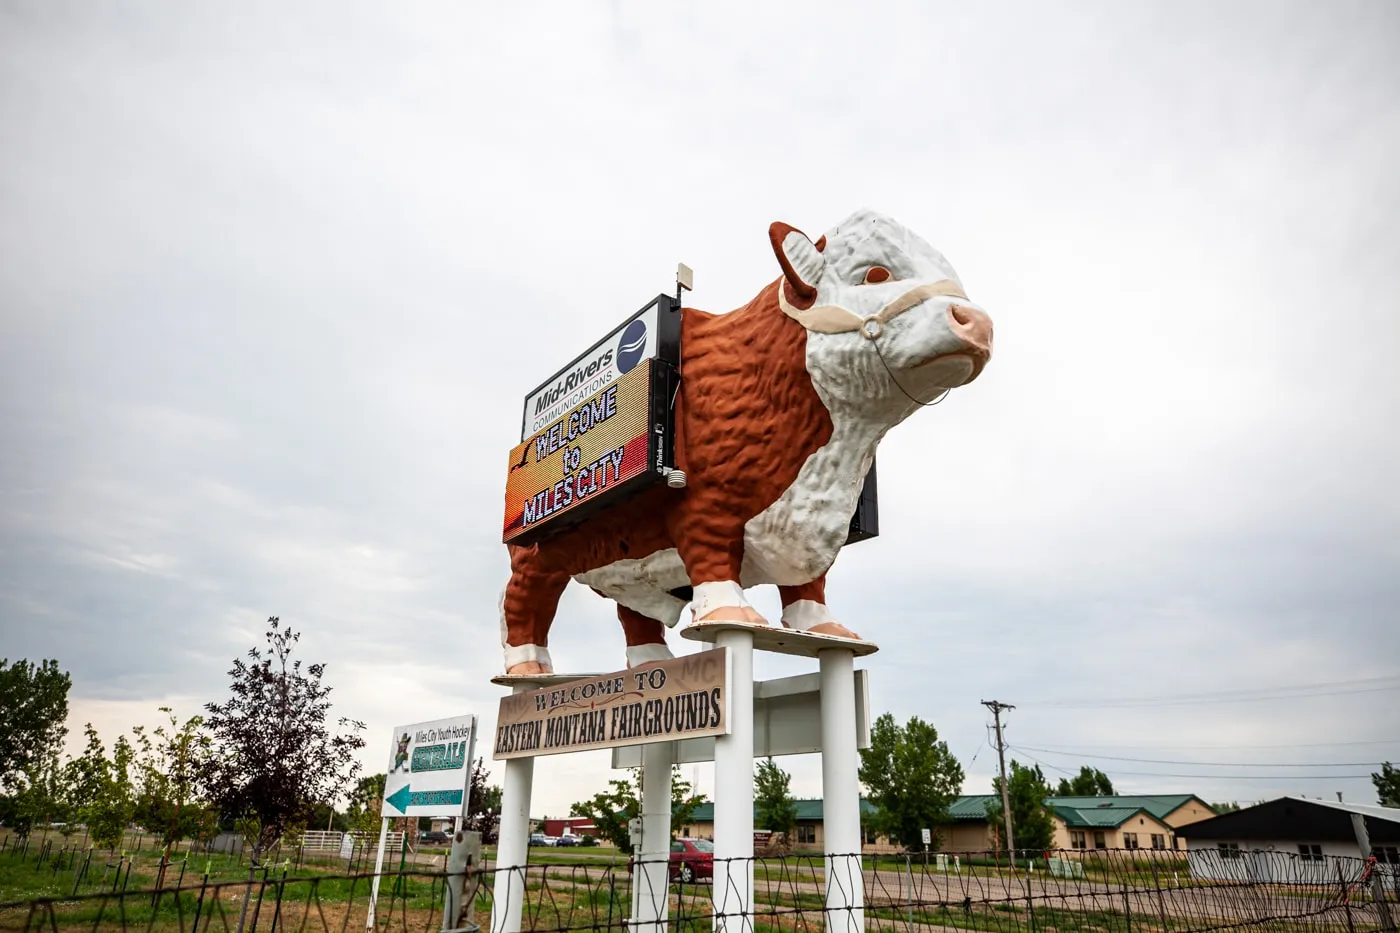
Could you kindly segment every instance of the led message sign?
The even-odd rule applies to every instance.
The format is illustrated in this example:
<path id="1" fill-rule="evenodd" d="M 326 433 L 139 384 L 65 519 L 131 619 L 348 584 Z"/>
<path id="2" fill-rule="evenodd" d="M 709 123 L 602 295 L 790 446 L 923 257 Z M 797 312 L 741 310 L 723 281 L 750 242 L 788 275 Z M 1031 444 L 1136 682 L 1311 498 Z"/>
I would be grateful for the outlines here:
<path id="1" fill-rule="evenodd" d="M 503 541 L 523 545 L 545 534 L 575 523 L 605 504 L 615 503 L 622 494 L 660 479 L 667 460 L 665 446 L 669 439 L 668 390 L 675 385 L 673 370 L 660 360 L 646 360 L 597 393 L 591 396 L 512 450 L 506 489 Z"/>
<path id="2" fill-rule="evenodd" d="M 524 545 L 583 521 L 587 516 L 665 477 L 673 462 L 673 404 L 678 386 L 680 307 L 674 299 L 662 294 L 525 397 L 521 442 L 511 452 L 505 494 L 503 542 Z"/>

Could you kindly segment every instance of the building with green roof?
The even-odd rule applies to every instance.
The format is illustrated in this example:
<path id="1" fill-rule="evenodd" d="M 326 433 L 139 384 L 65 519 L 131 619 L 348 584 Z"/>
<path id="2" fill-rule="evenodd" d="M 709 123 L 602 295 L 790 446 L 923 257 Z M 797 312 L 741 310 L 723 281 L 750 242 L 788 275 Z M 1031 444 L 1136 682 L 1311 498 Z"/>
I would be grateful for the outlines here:
<path id="1" fill-rule="evenodd" d="M 1049 797 L 1045 803 L 1052 811 L 1055 830 L 1053 847 L 1062 849 L 1179 848 L 1175 828 L 1216 816 L 1215 811 L 1204 801 L 1192 794 L 1174 795 L 1118 795 L 1099 797 Z M 949 807 L 950 825 L 937 828 L 943 851 L 986 851 L 999 846 L 996 830 L 987 817 L 987 808 L 998 801 L 992 794 L 959 796 Z M 798 847 L 821 849 L 823 808 L 821 799 L 797 799 L 797 823 L 792 842 Z M 713 838 L 713 803 L 700 805 L 687 825 L 675 828 L 680 835 L 702 838 Z M 885 839 L 866 834 L 863 841 L 868 851 L 892 848 Z M 861 810 L 863 817 L 876 811 L 872 803 L 862 797 Z"/>

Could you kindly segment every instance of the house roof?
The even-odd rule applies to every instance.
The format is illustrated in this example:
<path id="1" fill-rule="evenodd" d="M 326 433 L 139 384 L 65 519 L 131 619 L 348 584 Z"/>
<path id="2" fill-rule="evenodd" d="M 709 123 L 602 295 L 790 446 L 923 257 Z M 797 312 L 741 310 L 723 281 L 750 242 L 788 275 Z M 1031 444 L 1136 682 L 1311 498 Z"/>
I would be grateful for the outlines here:
<path id="1" fill-rule="evenodd" d="M 1079 828 L 1109 828 L 1121 825 L 1136 814 L 1143 812 L 1160 822 L 1169 814 L 1193 799 L 1210 811 L 1210 806 L 1193 794 L 1178 795 L 1120 795 L 1096 797 L 1080 796 L 1051 796 L 1045 801 L 1068 826 Z M 994 794 L 980 795 L 964 795 L 953 802 L 949 809 L 949 816 L 956 821 L 984 821 L 988 819 L 986 812 L 987 805 L 999 802 Z"/>
<path id="2" fill-rule="evenodd" d="M 1364 816 L 1371 843 L 1393 845 L 1400 842 L 1400 809 L 1287 796 L 1178 828 L 1177 835 L 1189 839 L 1238 841 L 1303 842 L 1356 842 L 1350 814 Z"/>
<path id="3" fill-rule="evenodd" d="M 1061 806 L 1078 810 L 1113 808 L 1129 808 L 1135 811 L 1139 809 L 1146 810 L 1148 814 L 1160 820 L 1190 801 L 1195 800 L 1208 810 L 1215 812 L 1209 804 L 1192 794 L 1181 794 L 1177 795 L 1119 795 L 1097 796 L 1051 796 L 1046 802 L 1057 809 Z"/>
<path id="4" fill-rule="evenodd" d="M 1052 797 L 1050 804 L 1051 809 L 1057 814 L 1069 829 L 1098 829 L 1117 828 L 1141 813 L 1159 825 L 1165 825 L 1144 807 L 1119 806 L 1079 807 L 1062 806 Z"/>
<path id="5" fill-rule="evenodd" d="M 796 819 L 800 821 L 821 821 L 824 817 L 823 801 L 819 799 L 799 799 L 794 801 L 797 809 Z M 714 822 L 714 804 L 709 801 L 698 806 L 694 811 L 689 822 Z M 875 807 L 865 798 L 860 799 L 861 816 L 867 816 L 875 813 Z"/>
<path id="6" fill-rule="evenodd" d="M 1209 810 L 1209 805 L 1193 794 L 1176 795 L 1121 795 L 1098 797 L 1048 797 L 1046 802 L 1068 826 L 1075 828 L 1111 828 L 1119 826 L 1135 815 L 1144 813 L 1160 822 L 1169 814 L 1189 801 L 1196 800 Z M 949 805 L 948 815 L 955 822 L 988 821 L 987 806 L 1000 802 L 995 794 L 961 795 Z M 796 799 L 798 821 L 818 821 L 824 818 L 821 799 Z M 693 811 L 692 822 L 712 822 L 714 817 L 713 804 L 706 802 Z M 874 813 L 875 808 L 867 799 L 861 798 L 861 811 L 863 816 Z"/>
<path id="7" fill-rule="evenodd" d="M 1346 803 L 1341 801 L 1334 801 L 1290 796 L 1283 799 L 1301 802 L 1311 805 L 1316 805 L 1349 813 L 1359 813 L 1368 819 L 1378 819 L 1390 822 L 1400 823 L 1400 808 L 1369 804 Z"/>
<path id="8" fill-rule="evenodd" d="M 950 804 L 948 812 L 951 819 L 955 821 L 987 821 L 987 805 L 996 803 L 998 799 L 995 795 L 986 794 L 984 795 L 965 795 L 958 798 Z"/>

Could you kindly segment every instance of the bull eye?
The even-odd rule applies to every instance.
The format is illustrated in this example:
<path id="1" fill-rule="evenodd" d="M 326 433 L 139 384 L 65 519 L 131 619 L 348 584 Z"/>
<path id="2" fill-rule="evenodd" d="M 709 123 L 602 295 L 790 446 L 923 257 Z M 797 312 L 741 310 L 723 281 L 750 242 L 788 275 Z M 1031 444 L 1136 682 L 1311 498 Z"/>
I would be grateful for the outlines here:
<path id="1" fill-rule="evenodd" d="M 878 265 L 870 267 L 865 274 L 863 284 L 874 284 L 884 282 L 891 278 L 891 272 L 886 268 Z"/>

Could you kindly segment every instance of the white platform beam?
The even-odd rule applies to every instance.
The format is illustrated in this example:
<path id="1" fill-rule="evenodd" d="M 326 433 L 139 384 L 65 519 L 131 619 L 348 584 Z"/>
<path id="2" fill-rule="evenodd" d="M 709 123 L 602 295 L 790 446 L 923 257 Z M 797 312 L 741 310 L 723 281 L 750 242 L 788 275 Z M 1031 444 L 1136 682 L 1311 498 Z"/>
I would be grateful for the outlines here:
<path id="1" fill-rule="evenodd" d="M 752 916 L 753 894 L 753 681 L 753 658 L 754 636 L 749 626 L 735 626 L 717 633 L 716 645 L 727 649 L 731 664 L 729 676 L 729 709 L 730 733 L 715 738 L 715 842 L 713 889 L 714 933 L 750 933 L 754 928 Z"/>
<path id="2" fill-rule="evenodd" d="M 632 926 L 639 933 L 666 933 L 669 910 L 669 868 L 671 833 L 672 779 L 671 743 L 653 743 L 641 747 L 643 756 L 642 776 L 642 841 L 636 853 L 636 866 L 633 873 Z"/>
<path id="3" fill-rule="evenodd" d="M 854 655 L 840 648 L 830 648 L 820 653 L 823 804 L 826 886 L 826 933 L 864 933 L 864 888 L 860 820 L 860 797 L 853 669 Z"/>

